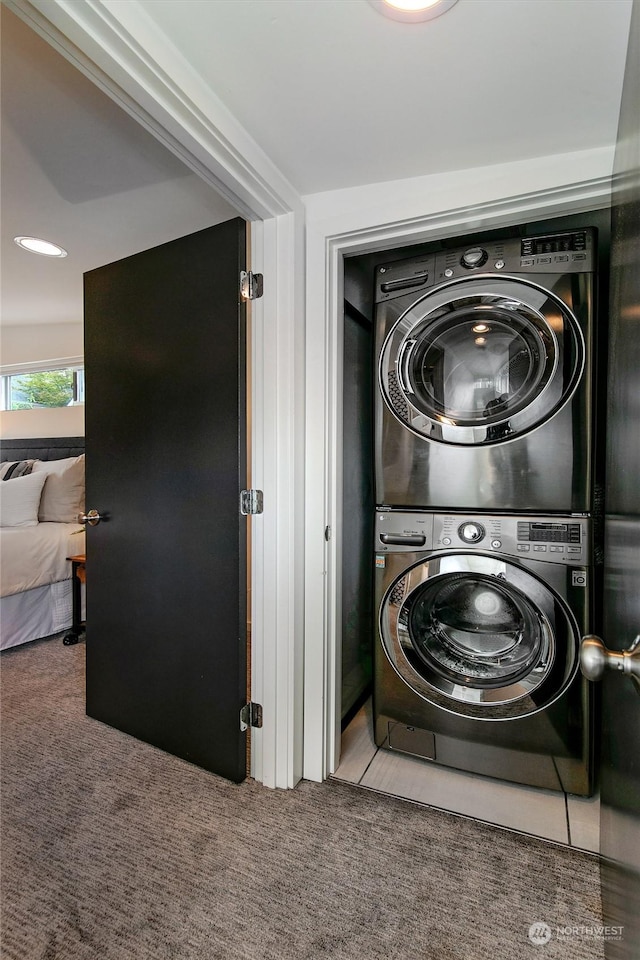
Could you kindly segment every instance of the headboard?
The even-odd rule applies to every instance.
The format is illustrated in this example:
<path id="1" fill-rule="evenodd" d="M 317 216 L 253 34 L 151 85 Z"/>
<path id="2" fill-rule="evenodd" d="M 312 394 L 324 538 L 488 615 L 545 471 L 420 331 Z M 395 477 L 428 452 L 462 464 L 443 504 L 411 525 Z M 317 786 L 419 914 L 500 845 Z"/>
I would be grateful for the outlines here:
<path id="1" fill-rule="evenodd" d="M 15 461 L 30 459 L 55 460 L 78 456 L 85 452 L 85 437 L 62 437 L 57 438 L 9 439 L 0 441 L 0 460 L 4 461 L 8 460 Z"/>

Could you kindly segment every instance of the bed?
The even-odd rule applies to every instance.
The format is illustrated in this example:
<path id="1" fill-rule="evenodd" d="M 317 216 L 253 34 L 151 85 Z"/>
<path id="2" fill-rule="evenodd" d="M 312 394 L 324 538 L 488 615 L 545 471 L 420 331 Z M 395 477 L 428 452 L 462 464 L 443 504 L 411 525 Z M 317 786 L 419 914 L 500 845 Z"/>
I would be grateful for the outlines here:
<path id="1" fill-rule="evenodd" d="M 72 589 L 70 556 L 84 553 L 84 532 L 76 516 L 84 507 L 84 437 L 2 440 L 0 459 L 0 555 L 0 649 L 7 649 L 36 639 L 58 635 L 72 626 Z"/>

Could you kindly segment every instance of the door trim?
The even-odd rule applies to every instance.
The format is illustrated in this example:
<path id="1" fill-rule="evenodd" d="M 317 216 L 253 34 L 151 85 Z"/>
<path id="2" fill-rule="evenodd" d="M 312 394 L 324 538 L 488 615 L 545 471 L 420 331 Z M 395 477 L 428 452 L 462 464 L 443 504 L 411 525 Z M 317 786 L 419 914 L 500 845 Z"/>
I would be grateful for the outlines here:
<path id="1" fill-rule="evenodd" d="M 7 6 L 234 206 L 240 215 L 251 222 L 252 269 L 265 275 L 264 297 L 252 306 L 251 390 L 254 404 L 251 427 L 252 484 L 265 492 L 265 512 L 252 523 L 252 697 L 264 706 L 263 728 L 252 731 L 251 775 L 270 787 L 293 787 L 302 775 L 303 526 L 304 330 L 300 320 L 304 306 L 304 205 L 295 190 L 135 0 L 115 6 L 104 0 L 8 0 Z M 260 334 L 267 327 L 269 338 Z"/>

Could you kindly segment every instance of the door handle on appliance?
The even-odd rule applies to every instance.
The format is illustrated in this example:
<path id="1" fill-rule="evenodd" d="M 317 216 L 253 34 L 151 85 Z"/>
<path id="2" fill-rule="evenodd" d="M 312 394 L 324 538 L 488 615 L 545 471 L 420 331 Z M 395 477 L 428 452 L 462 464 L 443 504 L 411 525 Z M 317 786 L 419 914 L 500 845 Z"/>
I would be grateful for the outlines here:
<path id="1" fill-rule="evenodd" d="M 412 277 L 402 277 L 381 283 L 381 293 L 388 293 L 397 290 L 406 289 L 424 285 L 428 278 L 428 272 L 425 271 Z"/>
<path id="2" fill-rule="evenodd" d="M 408 365 L 413 351 L 418 341 L 414 339 L 412 340 L 405 340 L 400 349 L 397 360 L 397 376 L 400 387 L 404 393 L 413 393 L 408 376 Z"/>
<path id="3" fill-rule="evenodd" d="M 424 546 L 426 542 L 426 535 L 409 535 L 387 534 L 380 534 L 380 541 L 386 545 L 397 545 L 418 546 L 416 547 Z"/>
<path id="4" fill-rule="evenodd" d="M 589 635 L 582 638 L 580 649 L 580 666 L 583 674 L 588 680 L 595 681 L 601 679 L 606 669 L 622 672 L 630 676 L 640 694 L 640 634 L 638 634 L 628 649 L 619 652 L 609 650 L 599 636 Z"/>
<path id="5" fill-rule="evenodd" d="M 79 514 L 77 519 L 80 524 L 95 526 L 102 520 L 106 520 L 106 516 L 100 515 L 98 511 L 94 509 L 90 509 L 87 514 Z"/>

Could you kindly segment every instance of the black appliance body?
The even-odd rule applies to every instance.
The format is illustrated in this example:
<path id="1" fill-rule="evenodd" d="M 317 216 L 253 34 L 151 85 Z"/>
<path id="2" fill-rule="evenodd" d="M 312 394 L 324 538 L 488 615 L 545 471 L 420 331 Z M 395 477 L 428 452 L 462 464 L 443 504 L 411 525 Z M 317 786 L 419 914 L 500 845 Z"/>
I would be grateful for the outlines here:
<path id="1" fill-rule="evenodd" d="M 557 234 L 487 242 L 482 247 L 458 248 L 380 265 L 376 269 L 375 343 L 378 383 L 375 406 L 376 504 L 393 508 L 455 509 L 477 511 L 587 513 L 594 511 L 595 377 L 594 350 L 597 231 L 591 227 Z"/>
<path id="2" fill-rule="evenodd" d="M 376 744 L 472 773 L 585 796 L 593 793 L 593 692 L 578 670 L 579 638 L 592 629 L 593 582 L 589 558 L 591 551 L 591 519 L 582 517 L 386 511 L 376 512 L 375 531 L 376 602 L 378 611 L 373 700 Z"/>

